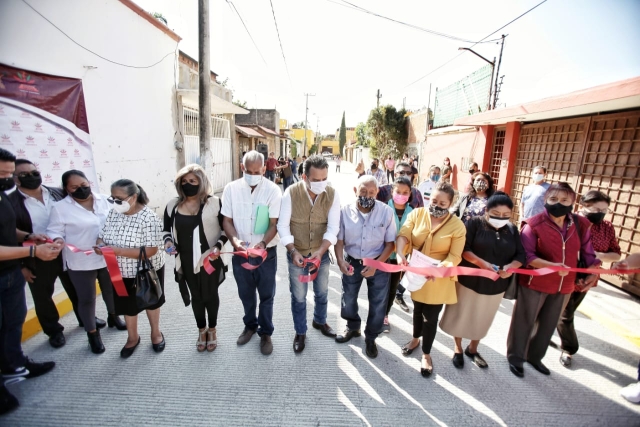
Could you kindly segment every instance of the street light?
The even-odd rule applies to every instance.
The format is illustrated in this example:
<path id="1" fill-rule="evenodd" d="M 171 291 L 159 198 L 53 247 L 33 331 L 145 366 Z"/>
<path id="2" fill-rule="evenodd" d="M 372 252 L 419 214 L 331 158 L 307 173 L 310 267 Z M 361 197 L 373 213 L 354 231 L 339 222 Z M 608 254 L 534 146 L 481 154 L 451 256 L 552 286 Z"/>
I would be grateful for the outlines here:
<path id="1" fill-rule="evenodd" d="M 495 62 L 495 56 L 493 61 L 490 61 L 481 55 L 469 48 L 463 47 L 459 47 L 458 50 L 464 50 L 468 51 L 477 56 L 483 60 L 491 65 L 492 67 L 491 81 L 489 91 L 489 101 L 487 107 L 487 109 L 491 109 L 491 99 L 493 83 L 494 76 Z"/>

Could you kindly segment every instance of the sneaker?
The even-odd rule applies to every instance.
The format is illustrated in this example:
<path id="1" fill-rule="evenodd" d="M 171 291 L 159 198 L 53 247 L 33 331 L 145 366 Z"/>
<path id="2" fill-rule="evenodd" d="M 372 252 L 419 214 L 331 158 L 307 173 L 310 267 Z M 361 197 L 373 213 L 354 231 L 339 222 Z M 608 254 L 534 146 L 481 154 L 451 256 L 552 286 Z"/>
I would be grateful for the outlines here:
<path id="1" fill-rule="evenodd" d="M 26 361 L 24 366 L 15 369 L 11 371 L 3 372 L 3 379 L 8 380 L 19 378 L 24 378 L 28 379 L 37 377 L 47 373 L 55 367 L 55 362 L 49 361 L 50 362 L 37 363 L 26 357 Z"/>
<path id="2" fill-rule="evenodd" d="M 6 387 L 2 385 L 0 388 L 0 415 L 5 414 L 15 409 L 19 406 L 19 403 L 15 396 L 14 396 L 8 391 Z"/>
<path id="3" fill-rule="evenodd" d="M 620 395 L 630 402 L 635 403 L 640 403 L 640 381 L 629 385 L 620 390 Z"/>
<path id="4" fill-rule="evenodd" d="M 382 332 L 387 333 L 391 332 L 390 331 L 390 326 L 389 321 L 387 316 L 385 316 L 383 323 L 383 325 Z"/>
<path id="5" fill-rule="evenodd" d="M 402 310 L 408 313 L 410 311 L 402 296 L 396 296 L 394 301 L 395 301 L 396 304 L 399 305 Z"/>

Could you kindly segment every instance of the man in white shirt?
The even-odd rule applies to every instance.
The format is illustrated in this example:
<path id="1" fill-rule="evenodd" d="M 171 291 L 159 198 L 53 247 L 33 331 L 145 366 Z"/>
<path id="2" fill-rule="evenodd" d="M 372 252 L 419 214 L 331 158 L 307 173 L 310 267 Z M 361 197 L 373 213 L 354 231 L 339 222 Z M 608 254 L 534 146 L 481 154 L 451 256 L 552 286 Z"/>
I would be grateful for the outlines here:
<path id="1" fill-rule="evenodd" d="M 530 185 L 524 188 L 520 206 L 521 221 L 523 221 L 545 211 L 544 206 L 544 195 L 551 184 L 545 181 L 546 175 L 546 168 L 543 166 L 536 166 L 532 171 L 533 184 Z"/>
<path id="2" fill-rule="evenodd" d="M 274 328 L 272 320 L 275 293 L 277 260 L 276 247 L 278 242 L 277 233 L 277 221 L 279 216 L 282 196 L 279 187 L 262 176 L 265 168 L 264 157 L 261 153 L 253 150 L 246 153 L 243 159 L 242 169 L 244 173 L 243 177 L 228 184 L 224 189 L 222 202 L 223 228 L 235 251 L 242 251 L 250 248 L 267 250 L 267 257 L 261 264 L 262 258 L 250 255 L 248 260 L 235 254 L 232 259 L 232 265 L 240 299 L 243 304 L 245 314 L 243 318 L 245 327 L 237 342 L 239 346 L 249 342 L 255 332 L 261 337 L 260 348 L 263 355 L 270 355 L 273 349 L 271 338 Z M 252 270 L 241 267 L 244 262 L 260 266 Z M 259 297 L 258 316 L 256 316 L 257 297 L 256 291 Z"/>
<path id="3" fill-rule="evenodd" d="M 313 283 L 315 307 L 312 326 L 326 336 L 335 338 L 336 332 L 327 324 L 328 284 L 330 263 L 328 249 L 336 243 L 340 225 L 340 198 L 333 188 L 327 186 L 328 164 L 324 157 L 314 154 L 306 160 L 301 182 L 287 188 L 283 196 L 280 214 L 277 227 L 281 242 L 287 249 L 292 312 L 295 331 L 293 346 L 294 352 L 299 353 L 304 350 L 307 327 L 306 299 L 309 282 L 301 282 L 300 277 L 318 273 Z M 319 270 L 311 265 L 305 265 L 305 260 L 316 260 L 320 262 Z"/>
<path id="4" fill-rule="evenodd" d="M 429 177 L 418 186 L 418 189 L 423 198 L 424 202 L 424 206 L 428 206 L 430 203 L 430 196 L 434 189 L 437 183 L 440 179 L 440 167 L 433 165 L 429 170 Z"/>

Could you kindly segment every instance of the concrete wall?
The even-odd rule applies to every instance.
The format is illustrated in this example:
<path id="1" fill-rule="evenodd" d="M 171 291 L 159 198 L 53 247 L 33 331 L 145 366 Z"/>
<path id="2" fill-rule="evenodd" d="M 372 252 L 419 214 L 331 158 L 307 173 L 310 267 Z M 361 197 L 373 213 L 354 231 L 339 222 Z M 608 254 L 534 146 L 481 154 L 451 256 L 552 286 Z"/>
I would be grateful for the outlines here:
<path id="1" fill-rule="evenodd" d="M 174 77 L 174 54 L 169 55 L 153 68 L 138 69 L 112 64 L 77 46 L 20 0 L 1 0 L 0 5 L 0 39 L 6 41 L 0 51 L 0 62 L 16 67 L 56 75 L 82 79 L 95 161 L 101 192 L 108 193 L 111 182 L 121 178 L 130 178 L 145 188 L 151 201 L 149 206 L 159 211 L 175 192 L 171 184 L 176 170 L 176 151 L 173 144 L 175 120 Z M 105 57 L 121 63 L 142 66 L 153 64 L 176 49 L 177 42 L 118 1 L 50 0 L 28 0 L 31 5 L 82 45 Z"/>
<path id="2" fill-rule="evenodd" d="M 280 115 L 278 111 L 274 109 L 250 109 L 250 114 L 239 115 L 235 118 L 238 125 L 249 124 L 257 124 L 275 131 L 276 133 L 280 133 Z"/>

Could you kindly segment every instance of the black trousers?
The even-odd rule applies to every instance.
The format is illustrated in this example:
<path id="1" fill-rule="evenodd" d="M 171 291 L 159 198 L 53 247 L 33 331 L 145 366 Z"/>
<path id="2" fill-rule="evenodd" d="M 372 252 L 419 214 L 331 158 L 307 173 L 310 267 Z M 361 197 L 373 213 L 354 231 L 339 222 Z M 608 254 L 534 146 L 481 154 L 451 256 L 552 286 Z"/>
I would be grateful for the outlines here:
<path id="1" fill-rule="evenodd" d="M 572 355 L 578 352 L 579 346 L 578 340 L 574 325 L 574 317 L 577 309 L 586 296 L 587 292 L 573 292 L 570 297 L 568 302 L 560 317 L 560 319 L 557 325 L 557 331 L 560 337 L 562 350 L 566 351 Z"/>
<path id="2" fill-rule="evenodd" d="M 413 318 L 413 337 L 418 338 L 422 337 L 422 350 L 424 354 L 430 354 L 432 346 L 436 336 L 439 316 L 444 304 L 431 305 L 433 304 L 426 304 L 413 300 L 414 305 Z"/>
<path id="3" fill-rule="evenodd" d="M 51 336 L 65 329 L 59 322 L 60 317 L 58 311 L 52 298 L 54 291 L 56 278 L 59 278 L 71 302 L 77 319 L 80 320 L 78 309 L 78 299 L 76 291 L 67 273 L 63 269 L 63 263 L 62 258 L 60 255 L 57 259 L 50 261 L 43 261 L 39 259 L 35 259 L 35 271 L 32 273 L 36 276 L 33 283 L 28 283 L 34 302 L 36 314 L 43 331 L 46 335 Z"/>
<path id="4" fill-rule="evenodd" d="M 390 273 L 390 285 L 389 290 L 388 301 L 386 311 L 386 316 L 388 316 L 393 305 L 402 275 L 402 272 Z M 390 259 L 386 262 L 393 265 L 397 265 L 397 259 Z"/>
<path id="5" fill-rule="evenodd" d="M 192 308 L 197 325 L 200 330 L 207 326 L 207 319 L 208 321 L 208 325 L 210 329 L 217 327 L 217 320 L 220 302 L 218 294 L 216 291 L 207 301 L 203 301 L 198 298 L 194 297 L 191 302 Z"/>

